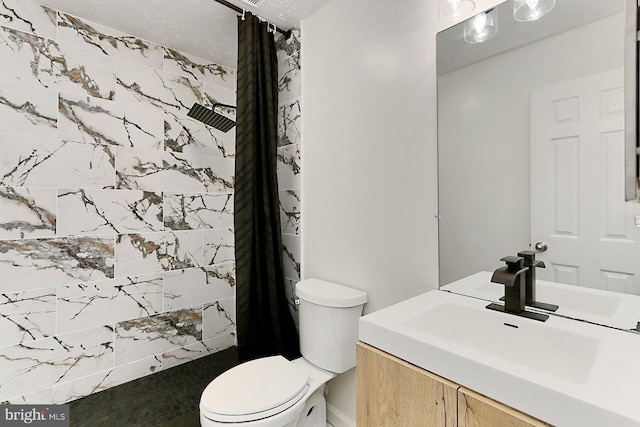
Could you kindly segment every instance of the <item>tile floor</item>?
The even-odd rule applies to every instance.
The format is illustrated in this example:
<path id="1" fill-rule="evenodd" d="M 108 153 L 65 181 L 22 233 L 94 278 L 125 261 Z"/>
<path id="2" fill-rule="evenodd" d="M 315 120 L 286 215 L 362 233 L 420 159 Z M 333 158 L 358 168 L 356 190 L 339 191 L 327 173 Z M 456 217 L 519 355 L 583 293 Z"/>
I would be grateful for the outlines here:
<path id="1" fill-rule="evenodd" d="M 230 368 L 238 364 L 237 348 L 233 347 L 221 352 L 106 390 L 70 403 L 70 427 L 200 427 L 198 406 L 201 393 L 211 380 Z"/>

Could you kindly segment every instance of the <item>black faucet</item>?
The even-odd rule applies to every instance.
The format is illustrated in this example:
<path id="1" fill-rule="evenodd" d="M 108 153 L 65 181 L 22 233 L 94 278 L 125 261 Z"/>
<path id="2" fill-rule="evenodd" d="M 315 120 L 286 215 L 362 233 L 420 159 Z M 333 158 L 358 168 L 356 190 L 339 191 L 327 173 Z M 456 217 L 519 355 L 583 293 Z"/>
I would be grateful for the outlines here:
<path id="1" fill-rule="evenodd" d="M 537 252 L 529 250 L 525 250 L 518 253 L 518 256 L 524 258 L 524 266 L 529 268 L 525 273 L 525 305 L 551 311 L 556 311 L 559 307 L 556 305 L 536 301 L 536 268 L 545 268 L 544 262 L 540 260 L 536 260 L 535 257 Z"/>
<path id="2" fill-rule="evenodd" d="M 497 283 L 505 285 L 505 311 L 516 314 L 523 312 L 525 309 L 525 283 L 523 274 L 530 269 L 524 266 L 524 258 L 520 257 L 508 256 L 502 258 L 501 261 L 505 261 L 507 265 L 499 268 L 492 274 L 491 282 Z"/>
<path id="3" fill-rule="evenodd" d="M 525 266 L 525 258 L 518 256 L 509 256 L 501 258 L 501 261 L 505 261 L 506 265 L 495 270 L 490 281 L 505 285 L 504 305 L 492 303 L 485 308 L 508 313 L 541 321 L 546 321 L 549 316 L 544 314 L 535 313 L 525 310 L 526 290 L 526 283 L 525 278 L 526 272 L 535 267 L 531 267 Z"/>

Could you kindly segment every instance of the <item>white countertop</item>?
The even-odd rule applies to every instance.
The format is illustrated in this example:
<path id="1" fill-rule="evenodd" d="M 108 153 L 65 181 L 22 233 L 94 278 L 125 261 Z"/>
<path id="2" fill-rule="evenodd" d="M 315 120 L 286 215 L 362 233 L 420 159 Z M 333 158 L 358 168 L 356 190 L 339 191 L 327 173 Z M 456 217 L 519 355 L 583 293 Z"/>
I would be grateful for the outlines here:
<path id="1" fill-rule="evenodd" d="M 544 323 L 486 309 L 487 301 L 435 290 L 367 315 L 360 319 L 359 340 L 427 370 L 556 426 L 640 426 L 640 335 L 560 317 L 552 316 Z"/>
<path id="2" fill-rule="evenodd" d="M 546 281 L 536 280 L 536 301 L 559 305 L 558 309 L 554 314 L 599 324 L 625 330 L 634 330 L 640 320 L 640 296 L 614 292 Z M 504 295 L 504 285 L 497 284 L 491 282 L 492 273 L 483 271 L 440 287 L 442 290 L 496 302 Z M 549 312 L 532 308 L 527 308 L 544 314 Z"/>

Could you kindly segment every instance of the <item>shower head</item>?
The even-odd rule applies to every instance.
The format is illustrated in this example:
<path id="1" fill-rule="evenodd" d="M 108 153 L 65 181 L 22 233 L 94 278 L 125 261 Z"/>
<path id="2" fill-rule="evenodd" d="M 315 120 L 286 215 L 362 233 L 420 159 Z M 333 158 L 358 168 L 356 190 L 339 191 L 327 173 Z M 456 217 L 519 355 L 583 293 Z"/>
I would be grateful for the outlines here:
<path id="1" fill-rule="evenodd" d="M 198 103 L 194 103 L 187 115 L 187 116 L 195 119 L 205 124 L 213 127 L 224 132 L 227 132 L 235 126 L 235 122 L 232 120 L 216 112 L 215 108 L 219 106 L 236 109 L 235 107 L 229 105 L 217 103 L 213 105 L 211 109 L 204 107 Z"/>

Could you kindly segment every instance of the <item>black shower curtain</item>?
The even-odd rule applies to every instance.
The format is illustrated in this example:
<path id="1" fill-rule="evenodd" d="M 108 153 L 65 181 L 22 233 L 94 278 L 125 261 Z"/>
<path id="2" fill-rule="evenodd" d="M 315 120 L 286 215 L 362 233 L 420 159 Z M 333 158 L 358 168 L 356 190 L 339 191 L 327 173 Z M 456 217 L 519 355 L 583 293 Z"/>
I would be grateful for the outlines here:
<path id="1" fill-rule="evenodd" d="M 238 19 L 237 112 L 234 207 L 236 267 L 236 314 L 239 360 L 244 361 L 268 355 L 280 354 L 290 359 L 300 356 L 297 332 L 288 305 L 285 289 L 277 177 L 277 113 L 278 103 L 276 51 L 273 34 L 267 31 L 267 24 L 259 22 L 258 18 L 248 13 L 244 19 Z"/>

